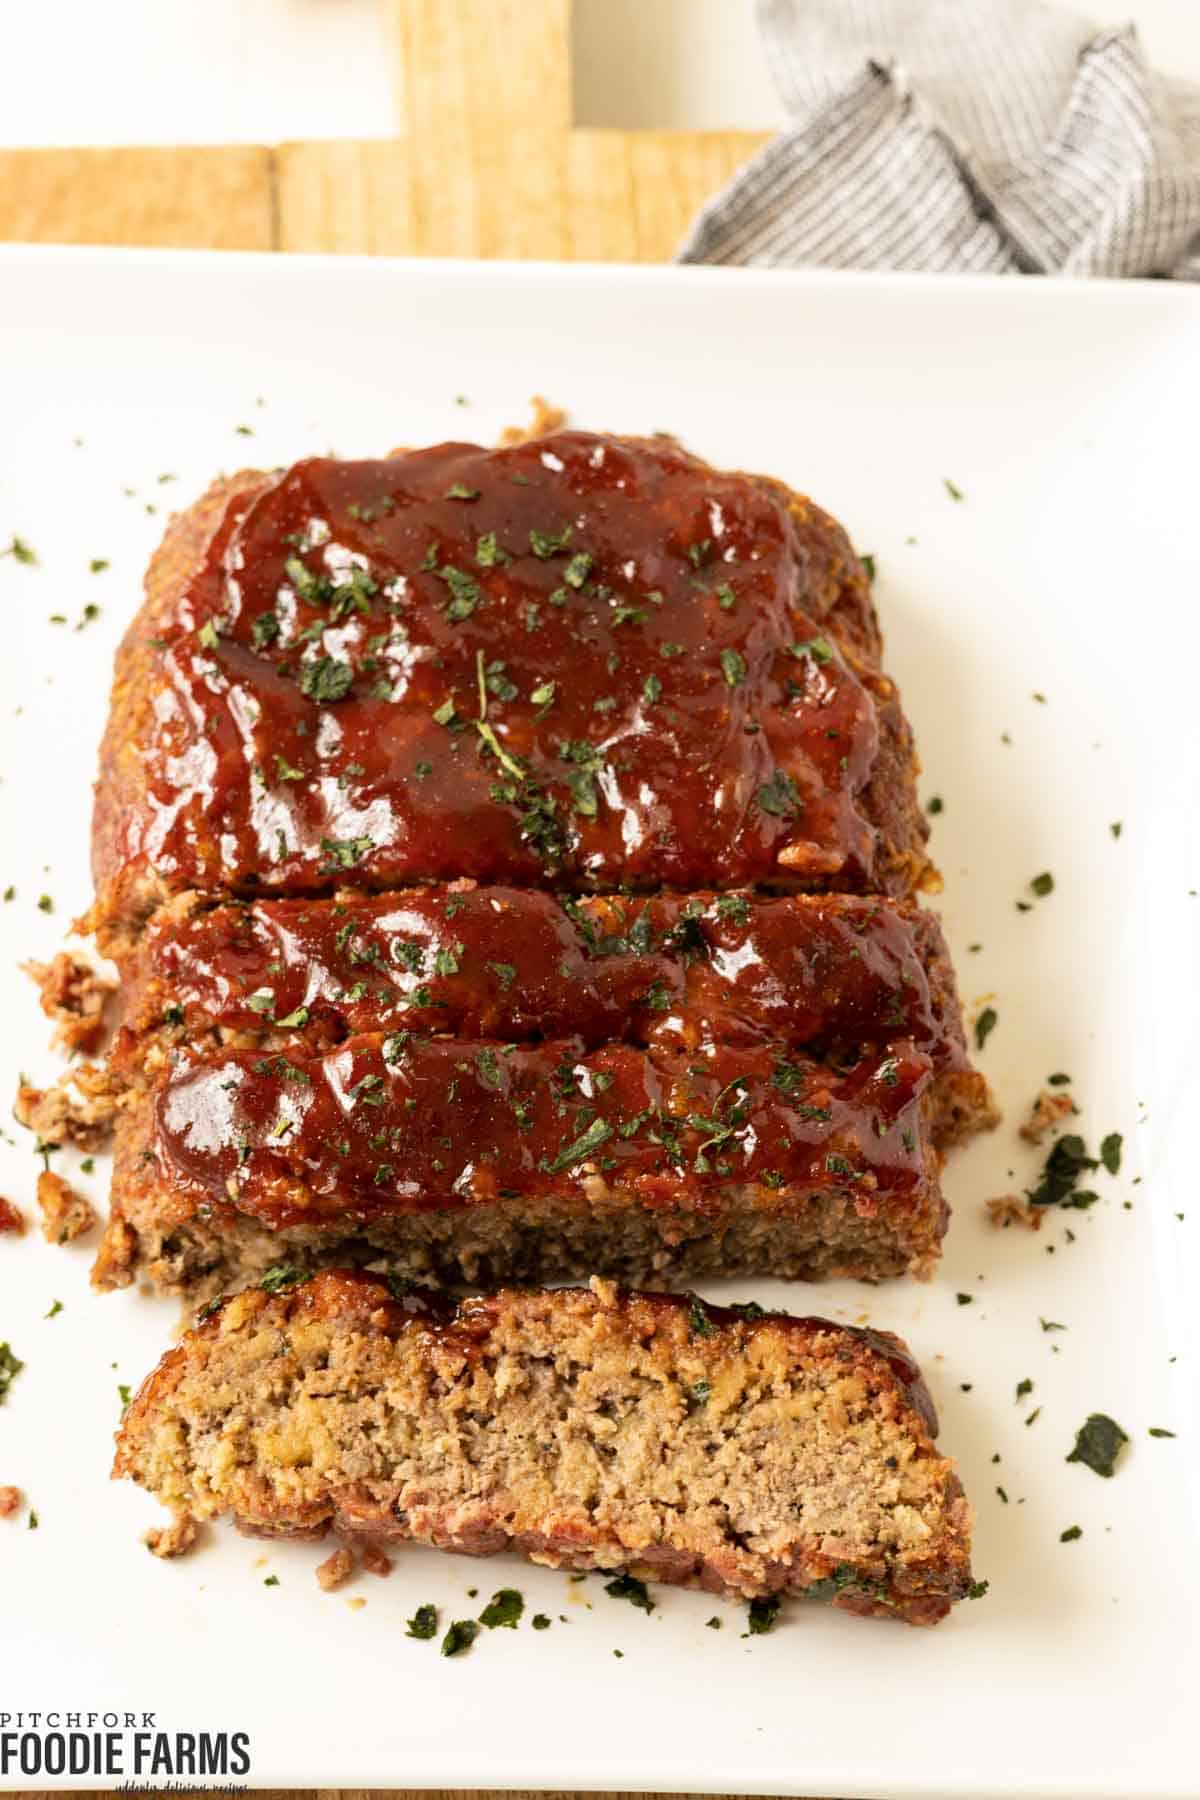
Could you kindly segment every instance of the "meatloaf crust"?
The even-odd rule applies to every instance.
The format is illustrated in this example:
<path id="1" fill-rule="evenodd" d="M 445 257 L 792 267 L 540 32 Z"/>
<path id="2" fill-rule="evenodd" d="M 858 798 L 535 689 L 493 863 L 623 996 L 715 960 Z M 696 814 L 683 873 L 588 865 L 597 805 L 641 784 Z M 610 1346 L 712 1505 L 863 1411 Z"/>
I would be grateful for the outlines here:
<path id="1" fill-rule="evenodd" d="M 928 1272 L 947 1221 L 929 1127 L 931 1059 L 904 1040 L 880 1047 L 837 1069 L 776 1046 L 716 1047 L 699 1061 L 683 1053 L 613 1044 L 587 1051 L 577 1039 L 515 1045 L 492 1040 L 422 1038 L 403 1032 L 353 1037 L 320 1055 L 231 1049 L 210 1058 L 181 1053 L 160 1081 L 131 1096 L 118 1121 L 113 1215 L 94 1276 L 100 1286 L 120 1285 L 140 1273 L 169 1288 L 195 1293 L 254 1277 L 282 1257 L 321 1261 L 386 1259 L 406 1274 L 469 1282 L 614 1274 L 629 1278 L 751 1273 L 803 1278 Z"/>
<path id="2" fill-rule="evenodd" d="M 325 893 L 349 882 L 369 891 L 455 877 L 582 890 L 725 887 L 767 883 L 784 889 L 910 892 L 928 873 L 911 735 L 880 661 L 880 639 L 865 574 L 840 527 L 811 502 L 764 478 L 719 472 L 665 440 L 625 440 L 567 431 L 508 450 L 453 443 L 367 463 L 310 459 L 279 475 L 244 473 L 220 484 L 173 524 L 149 571 L 146 602 L 120 649 L 96 796 L 93 857 L 98 899 L 90 920 L 111 951 L 169 895 L 192 889 L 243 895 Z"/>
<path id="3" fill-rule="evenodd" d="M 250 1533 L 318 1538 L 331 1529 L 367 1543 L 415 1542 L 479 1555 L 508 1550 L 556 1568 L 615 1571 L 744 1598 L 798 1593 L 855 1612 L 933 1624 L 972 1589 L 969 1555 L 970 1512 L 951 1462 L 935 1450 L 936 1419 L 916 1366 L 898 1338 L 815 1320 L 709 1307 L 694 1298 L 620 1293 L 605 1282 L 586 1290 L 492 1293 L 449 1307 L 399 1302 L 379 1279 L 330 1271 L 286 1292 L 246 1291 L 219 1306 L 165 1356 L 137 1393 L 119 1429 L 113 1475 L 135 1479 L 176 1512 L 202 1519 L 229 1514 Z"/>

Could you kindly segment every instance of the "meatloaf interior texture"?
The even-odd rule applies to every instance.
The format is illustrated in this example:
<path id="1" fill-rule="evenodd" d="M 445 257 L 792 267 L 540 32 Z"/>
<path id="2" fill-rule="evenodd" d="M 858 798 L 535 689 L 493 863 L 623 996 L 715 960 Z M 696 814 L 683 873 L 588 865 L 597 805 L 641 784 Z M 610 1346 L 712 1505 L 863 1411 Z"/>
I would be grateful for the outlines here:
<path id="1" fill-rule="evenodd" d="M 915 1364 L 897 1338 L 822 1321 L 708 1307 L 694 1297 L 621 1294 L 607 1281 L 582 1290 L 504 1291 L 454 1304 L 397 1302 L 388 1286 L 371 1276 L 330 1271 L 288 1291 L 247 1290 L 223 1303 L 164 1358 L 133 1400 L 120 1430 L 114 1473 L 135 1479 L 175 1511 L 201 1519 L 229 1513 L 251 1534 L 318 1537 L 331 1528 L 360 1541 L 409 1541 L 481 1555 L 508 1549 L 557 1568 L 621 1571 L 740 1598 L 796 1593 L 857 1612 L 933 1624 L 970 1591 L 969 1510 L 950 1461 L 936 1453 L 936 1420 Z"/>

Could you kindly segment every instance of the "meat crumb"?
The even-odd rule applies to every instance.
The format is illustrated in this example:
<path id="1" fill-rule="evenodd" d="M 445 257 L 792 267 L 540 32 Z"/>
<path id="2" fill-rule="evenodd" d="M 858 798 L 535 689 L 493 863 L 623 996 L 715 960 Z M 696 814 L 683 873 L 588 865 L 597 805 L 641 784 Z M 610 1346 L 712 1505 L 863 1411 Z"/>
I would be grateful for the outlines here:
<path id="1" fill-rule="evenodd" d="M 115 991 L 115 983 L 101 974 L 87 962 L 62 951 L 47 965 L 30 960 L 21 966 L 39 988 L 41 1009 L 55 1024 L 54 1044 L 73 1054 L 78 1051 L 89 1052 L 97 1048 L 105 1032 L 105 1010 L 109 996 Z"/>
<path id="2" fill-rule="evenodd" d="M 316 1568 L 316 1577 L 319 1585 L 325 1592 L 334 1591 L 344 1585 L 354 1573 L 356 1568 L 356 1559 L 349 1549 L 342 1547 L 335 1551 Z"/>
<path id="3" fill-rule="evenodd" d="M 534 395 L 531 400 L 532 419 L 528 426 L 510 426 L 502 429 L 497 444 L 502 448 L 513 447 L 533 441 L 563 427 L 567 419 L 566 411 L 549 403 L 541 395 Z"/>
<path id="4" fill-rule="evenodd" d="M 25 1228 L 25 1220 L 23 1215 L 15 1205 L 4 1197 L 0 1197 L 0 1234 L 6 1233 L 18 1236 L 23 1235 Z"/>
<path id="5" fill-rule="evenodd" d="M 0 1518 L 7 1518 L 12 1516 L 20 1509 L 23 1499 L 22 1491 L 13 1485 L 0 1486 Z"/>
<path id="6" fill-rule="evenodd" d="M 47 1242 L 61 1245 L 72 1241 L 92 1228 L 98 1218 L 89 1201 L 70 1186 L 66 1180 L 48 1169 L 39 1174 L 37 1182 L 37 1200 L 42 1212 L 42 1232 Z"/>
<path id="7" fill-rule="evenodd" d="M 150 1529 L 143 1536 L 142 1541 L 154 1556 L 161 1559 L 168 1559 L 180 1557 L 190 1552 L 196 1543 L 200 1529 L 191 1515 L 181 1514 L 175 1517 L 169 1525 Z"/>
<path id="8" fill-rule="evenodd" d="M 18 1088 L 14 1109 L 18 1122 L 35 1133 L 43 1142 L 55 1144 L 73 1143 L 85 1149 L 99 1148 L 110 1136 L 118 1105 L 115 1083 L 108 1071 L 90 1063 L 83 1063 L 61 1080 L 43 1091 L 23 1083 Z"/>
<path id="9" fill-rule="evenodd" d="M 390 1575 L 393 1567 L 392 1561 L 378 1546 L 369 1545 L 364 1548 L 361 1557 L 362 1567 L 368 1572 L 381 1578 Z"/>
<path id="10" fill-rule="evenodd" d="M 1016 1195 L 1010 1194 L 988 1200 L 985 1204 L 991 1225 L 1007 1229 L 1010 1225 L 1017 1224 L 1036 1232 L 1042 1228 L 1043 1209 L 1033 1207 Z"/>
<path id="11" fill-rule="evenodd" d="M 1062 1119 L 1077 1112 L 1077 1108 L 1070 1094 L 1043 1090 L 1037 1097 L 1033 1105 L 1029 1119 L 1019 1128 L 1019 1134 L 1025 1141 L 1036 1145 L 1041 1143 L 1047 1131 L 1051 1129 Z"/>

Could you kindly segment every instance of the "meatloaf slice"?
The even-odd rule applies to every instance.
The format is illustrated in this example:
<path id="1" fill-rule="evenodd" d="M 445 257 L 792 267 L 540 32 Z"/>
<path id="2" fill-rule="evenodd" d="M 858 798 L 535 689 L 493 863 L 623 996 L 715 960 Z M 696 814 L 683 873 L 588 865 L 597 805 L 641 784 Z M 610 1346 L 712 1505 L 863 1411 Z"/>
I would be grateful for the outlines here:
<path id="1" fill-rule="evenodd" d="M 936 1418 L 915 1364 L 898 1338 L 816 1320 L 709 1307 L 694 1297 L 622 1294 L 607 1283 L 547 1292 L 500 1291 L 442 1309 L 399 1302 L 379 1279 L 332 1270 L 288 1292 L 247 1291 L 220 1305 L 164 1357 L 133 1400 L 118 1434 L 114 1475 L 135 1479 L 172 1509 L 202 1519 L 228 1513 L 251 1534 L 319 1537 L 330 1529 L 367 1542 L 411 1541 L 479 1555 L 510 1549 L 551 1567 L 624 1572 L 740 1598 L 798 1593 L 851 1611 L 933 1624 L 972 1589 L 969 1553 L 970 1512 L 952 1464 L 935 1449 Z"/>
<path id="2" fill-rule="evenodd" d="M 613 1044 L 589 1052 L 576 1039 L 517 1046 L 493 1040 L 425 1039 L 401 1032 L 352 1038 L 321 1055 L 232 1050 L 208 1059 L 181 1054 L 159 1083 L 133 1094 L 118 1119 L 112 1217 L 96 1273 L 99 1286 L 121 1285 L 138 1272 L 169 1288 L 208 1293 L 255 1276 L 279 1260 L 365 1261 L 385 1256 L 402 1272 L 470 1282 L 585 1277 L 593 1271 L 630 1278 L 745 1273 L 806 1278 L 847 1274 L 867 1279 L 929 1270 L 947 1222 L 927 1123 L 931 1059 L 903 1040 L 874 1050 L 839 1070 L 777 1047 L 715 1048 L 701 1057 Z"/>
<path id="3" fill-rule="evenodd" d="M 930 1057 L 934 1068 L 934 1141 L 945 1143 L 991 1122 L 986 1085 L 968 1064 L 952 967 L 937 918 L 911 902 L 842 895 L 553 896 L 534 890 L 461 884 L 382 895 L 214 904 L 186 895 L 160 911 L 126 958 L 122 986 L 123 1020 L 109 1061 L 132 1080 L 161 1068 L 179 1047 L 207 1056 L 229 1047 L 260 1048 L 294 1057 L 336 1046 L 349 1036 L 409 1029 L 446 1036 L 499 1038 L 507 1043 L 570 1036 L 593 1048 L 612 1041 L 695 1054 L 712 1046 L 780 1042 L 831 1051 L 907 1038 Z"/>
<path id="4" fill-rule="evenodd" d="M 765 478 L 720 472 L 664 440 L 630 440 L 566 431 L 506 450 L 452 443 L 374 461 L 307 460 L 280 474 L 242 475 L 220 485 L 174 523 L 148 575 L 146 602 L 121 647 L 97 790 L 93 850 L 98 899 L 91 921 L 110 951 L 164 898 L 189 888 L 245 895 L 327 893 L 349 881 L 369 891 L 455 877 L 582 890 L 721 887 L 766 883 L 797 890 L 910 892 L 928 872 L 910 732 L 880 661 L 880 639 L 864 570 L 840 527 L 810 501 Z"/>

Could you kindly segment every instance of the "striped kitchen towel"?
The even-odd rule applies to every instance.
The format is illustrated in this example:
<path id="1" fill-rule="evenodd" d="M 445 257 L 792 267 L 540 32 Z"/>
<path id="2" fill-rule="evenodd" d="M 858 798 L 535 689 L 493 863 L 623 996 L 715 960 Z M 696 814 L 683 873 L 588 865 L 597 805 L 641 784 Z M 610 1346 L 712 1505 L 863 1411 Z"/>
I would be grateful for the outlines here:
<path id="1" fill-rule="evenodd" d="M 1042 0 L 758 0 L 759 20 L 772 70 L 792 121 L 702 210 L 678 257 L 691 263 L 1114 276 L 1165 275 L 1200 281 L 1200 91 L 1149 70 L 1132 26 L 1103 31 Z"/>

